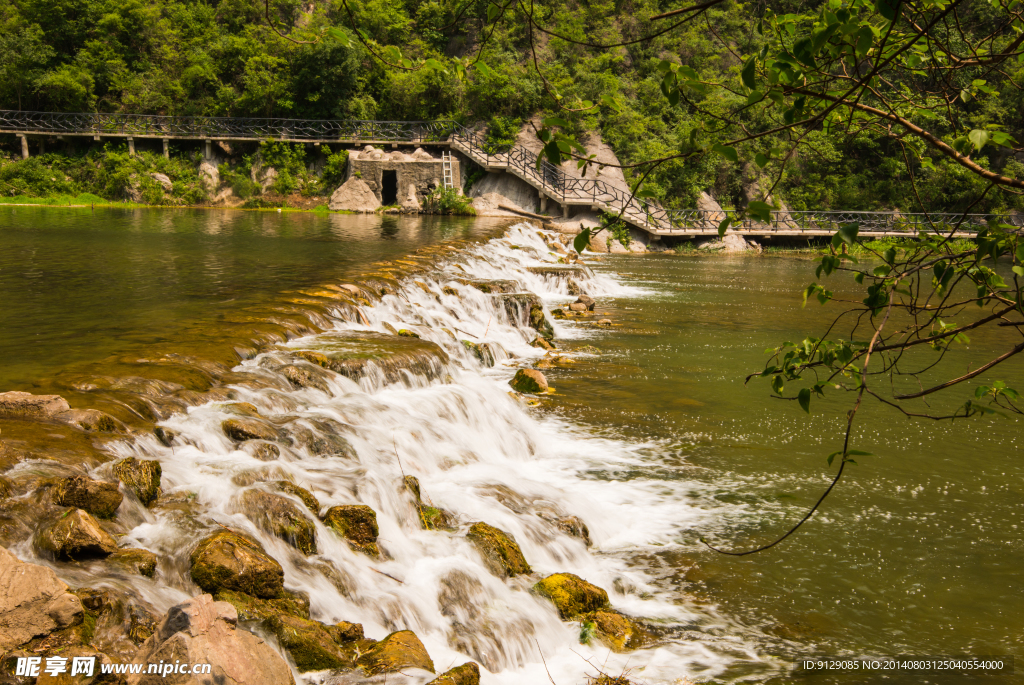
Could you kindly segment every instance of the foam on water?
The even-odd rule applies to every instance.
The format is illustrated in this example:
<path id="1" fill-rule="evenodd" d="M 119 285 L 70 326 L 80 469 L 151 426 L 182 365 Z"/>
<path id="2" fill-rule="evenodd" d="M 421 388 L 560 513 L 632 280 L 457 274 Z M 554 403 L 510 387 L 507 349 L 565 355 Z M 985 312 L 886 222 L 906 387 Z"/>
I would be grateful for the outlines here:
<path id="1" fill-rule="evenodd" d="M 303 426 L 317 433 L 333 432 L 349 441 L 357 456 L 314 454 L 299 443 L 281 449 L 280 459 L 266 463 L 239 449 L 221 430 L 221 422 L 234 416 L 224 404 L 212 401 L 162 423 L 179 434 L 173 448 L 148 437 L 116 445 L 121 454 L 161 460 L 164 494 L 181 498 L 182 509 L 148 510 L 125 500 L 120 517 L 133 526 L 124 542 L 158 552 L 163 558 L 157 579 L 133 581 L 137 590 L 160 611 L 198 591 L 188 577 L 188 554 L 199 539 L 221 525 L 242 529 L 258 539 L 285 569 L 285 588 L 309 593 L 313 618 L 330 624 L 342 620 L 362 623 L 368 637 L 379 638 L 394 630 L 411 629 L 422 639 L 440 672 L 471 659 L 484 667 L 483 682 L 489 685 L 535 683 L 581 683 L 598 668 L 613 675 L 627 669 L 646 683 L 672 683 L 687 675 L 714 676 L 736 659 L 762 661 L 752 644 L 712 609 L 659 589 L 630 557 L 671 544 L 681 531 L 709 521 L 717 513 L 713 507 L 693 508 L 685 494 L 705 487 L 698 483 L 637 478 L 621 481 L 596 478 L 593 473 L 647 465 L 660 445 L 639 445 L 596 435 L 591 428 L 530 409 L 509 393 L 508 381 L 518 367 L 544 353 L 528 344 L 536 333 L 513 322 L 491 296 L 453 279 L 516 279 L 548 307 L 570 301 L 565 280 L 529 272 L 528 267 L 554 264 L 549 247 L 534 228 L 521 223 L 501 239 L 455 252 L 434 270 L 404 280 L 399 291 L 363 308 L 357 320 L 347 322 L 339 312 L 336 330 L 384 331 L 406 328 L 441 346 L 452 359 L 436 382 L 410 375 L 391 385 L 372 372 L 358 381 L 324 371 L 328 393 L 314 388 L 293 389 L 279 376 L 276 388 L 231 387 L 237 400 L 251 403 L 277 426 Z M 385 560 L 374 560 L 353 550 L 317 520 L 318 556 L 310 559 L 253 524 L 237 507 L 238 495 L 255 481 L 288 479 L 311 490 L 324 506 L 365 503 L 376 511 Z M 579 644 L 580 624 L 562 622 L 548 601 L 529 592 L 536 579 L 555 572 L 572 572 L 608 590 L 613 607 L 649 622 L 666 635 L 658 646 L 628 654 L 614 654 L 597 643 Z M 491 574 L 464 535 L 468 523 L 482 520 L 513 534 L 538 577 L 503 580 Z M 403 474 L 419 478 L 425 499 L 456 514 L 462 528 L 456 533 L 422 530 L 414 503 L 403 485 Z M 611 276 L 587 272 L 577 280 L 595 298 L 643 293 Z M 593 547 L 558 530 L 554 518 L 576 514 L 588 524 Z M 266 378 L 276 376 L 273 350 L 241 364 L 237 370 Z M 464 338 L 487 344 L 498 363 L 486 367 L 462 342 Z M 559 337 L 585 337 L 601 333 L 555 321 Z M 429 679 L 391 674 L 389 683 L 422 683 Z M 285 347 L 301 349 L 313 341 L 299 338 Z M 458 296 L 444 293 L 445 286 L 457 288 Z"/>

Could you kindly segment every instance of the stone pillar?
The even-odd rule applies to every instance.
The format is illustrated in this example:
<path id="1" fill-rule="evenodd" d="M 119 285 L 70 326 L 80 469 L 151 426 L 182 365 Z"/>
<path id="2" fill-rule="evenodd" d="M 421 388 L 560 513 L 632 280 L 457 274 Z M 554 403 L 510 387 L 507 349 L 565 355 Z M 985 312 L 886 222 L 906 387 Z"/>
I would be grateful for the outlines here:
<path id="1" fill-rule="evenodd" d="M 27 137 L 23 135 L 20 135 L 22 156 L 23 159 L 29 159 L 29 149 L 27 139 Z"/>
<path id="2" fill-rule="evenodd" d="M 163 150 L 163 154 L 166 159 L 169 159 L 169 139 L 166 138 L 162 139 Z"/>
<path id="3" fill-rule="evenodd" d="M 206 140 L 205 143 L 204 158 L 209 160 L 212 156 L 212 140 Z"/>
<path id="4" fill-rule="evenodd" d="M 568 204 L 564 204 L 563 203 L 562 208 L 563 219 L 569 219 L 570 217 L 570 209 Z"/>
<path id="5" fill-rule="evenodd" d="M 128 152 L 131 157 L 135 156 L 135 151 L 134 138 L 128 136 L 127 140 L 128 146 Z"/>
<path id="6" fill-rule="evenodd" d="M 548 197 L 543 193 L 539 193 L 540 197 L 540 204 L 539 202 L 540 213 L 546 213 L 547 209 Z"/>
<path id="7" fill-rule="evenodd" d="M 40 155 L 45 154 L 45 138 L 40 138 L 39 141 L 39 153 Z"/>

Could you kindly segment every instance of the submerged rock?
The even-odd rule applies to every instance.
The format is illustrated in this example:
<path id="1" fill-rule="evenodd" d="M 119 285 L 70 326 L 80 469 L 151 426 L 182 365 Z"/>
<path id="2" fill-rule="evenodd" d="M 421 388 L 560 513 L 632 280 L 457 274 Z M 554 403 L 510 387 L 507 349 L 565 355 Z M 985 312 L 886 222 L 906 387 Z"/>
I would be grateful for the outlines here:
<path id="1" fill-rule="evenodd" d="M 69 592 L 66 584 L 57 578 L 56 574 L 47 567 L 23 562 L 4 548 L 0 546 L 0 653 L 21 645 L 33 639 L 80 623 L 84 615 L 81 600 Z"/>
<path id="2" fill-rule="evenodd" d="M 298 497 L 314 515 L 319 516 L 321 506 L 317 498 L 308 490 L 286 480 L 279 480 L 271 483 L 272 486 L 278 490 L 292 495 Z"/>
<path id="3" fill-rule="evenodd" d="M 531 568 L 525 559 L 519 546 L 511 535 L 497 528 L 482 522 L 477 522 L 471 526 L 467 538 L 476 546 L 489 569 L 496 575 L 503 577 L 513 577 L 517 575 L 531 573 Z"/>
<path id="4" fill-rule="evenodd" d="M 518 392 L 530 394 L 537 394 L 546 392 L 549 388 L 546 378 L 541 371 L 534 369 L 519 369 L 514 377 L 509 383 L 512 388 Z"/>
<path id="5" fill-rule="evenodd" d="M 258 489 L 248 489 L 239 497 L 239 507 L 244 514 L 259 527 L 286 542 L 307 555 L 316 554 L 317 550 L 315 526 L 311 520 L 300 511 L 298 506 L 289 498 Z"/>
<path id="6" fill-rule="evenodd" d="M 135 548 L 121 548 L 116 551 L 107 558 L 108 563 L 115 564 L 124 568 L 133 573 L 151 578 L 154 576 L 157 564 L 157 555 L 151 551 Z"/>
<path id="7" fill-rule="evenodd" d="M 607 592 L 575 575 L 568 573 L 559 573 L 548 576 L 534 585 L 534 590 L 552 601 L 559 613 L 560 617 L 566 620 L 571 620 L 581 615 L 608 608 L 609 604 Z"/>
<path id="8" fill-rule="evenodd" d="M 116 484 L 93 480 L 82 476 L 73 476 L 59 480 L 52 492 L 52 501 L 59 506 L 79 508 L 101 518 L 108 518 L 112 517 L 124 498 Z"/>
<path id="9" fill-rule="evenodd" d="M 594 632 L 600 641 L 614 651 L 623 652 L 639 647 L 641 642 L 641 632 L 631 619 L 615 611 L 609 610 L 600 610 L 585 615 L 579 619 L 585 624 L 593 624 Z"/>
<path id="10" fill-rule="evenodd" d="M 411 631 L 405 630 L 392 633 L 381 640 L 368 652 L 360 657 L 358 662 L 364 669 L 368 675 L 399 672 L 413 667 L 435 673 L 433 662 L 419 638 Z"/>
<path id="11" fill-rule="evenodd" d="M 396 336 L 367 331 L 352 331 L 320 336 L 314 348 L 294 351 L 296 355 L 308 361 L 346 376 L 357 381 L 364 377 L 380 374 L 385 382 L 393 383 L 401 380 L 404 372 L 425 376 L 431 379 L 439 378 L 449 360 L 444 350 L 434 343 L 414 337 Z"/>
<path id="12" fill-rule="evenodd" d="M 248 440 L 239 445 L 239 448 L 252 456 L 252 457 L 261 461 L 272 461 L 280 458 L 280 450 L 279 446 L 271 442 L 260 440 Z"/>
<path id="13" fill-rule="evenodd" d="M 40 552 L 48 553 L 61 560 L 75 560 L 108 556 L 117 550 L 117 545 L 113 538 L 101 528 L 96 520 L 84 510 L 76 509 L 66 512 L 55 522 L 42 528 L 35 536 L 34 545 Z"/>
<path id="14" fill-rule="evenodd" d="M 592 544 L 588 528 L 584 522 L 577 516 L 567 516 L 555 520 L 555 524 L 560 530 L 568 535 L 581 539 L 588 547 Z"/>
<path id="15" fill-rule="evenodd" d="M 421 497 L 421 491 L 418 479 L 413 476 L 405 476 L 404 481 L 406 488 L 412 493 L 421 525 L 425 530 L 442 530 L 453 531 L 455 527 L 455 517 L 448 511 L 424 503 Z"/>
<path id="16" fill-rule="evenodd" d="M 313 455 L 324 457 L 339 457 L 351 459 L 357 456 L 356 452 L 347 439 L 336 433 L 334 428 L 329 422 L 309 421 L 315 430 L 300 424 L 295 424 L 289 428 L 294 442 L 304 447 Z"/>
<path id="17" fill-rule="evenodd" d="M 326 381 L 322 375 L 324 371 L 317 372 L 315 368 L 305 364 L 301 365 L 284 365 L 278 369 L 296 388 L 314 388 L 330 395 L 330 390 Z"/>
<path id="18" fill-rule="evenodd" d="M 171 608 L 139 650 L 132 663 L 142 664 L 179 661 L 195 664 L 209 664 L 212 670 L 210 674 L 202 675 L 177 676 L 172 682 L 159 675 L 145 674 L 128 676 L 127 685 L 154 685 L 171 682 L 183 685 L 294 685 L 290 667 L 278 653 L 259 637 L 237 627 L 238 616 L 234 607 L 226 602 L 214 602 L 210 595 L 201 595 Z"/>
<path id="19" fill-rule="evenodd" d="M 254 439 L 273 441 L 278 438 L 277 430 L 265 422 L 252 418 L 236 418 L 223 421 L 220 427 L 229 438 L 238 442 Z"/>
<path id="20" fill-rule="evenodd" d="M 158 498 L 161 493 L 160 487 L 162 470 L 159 462 L 154 460 L 140 460 L 133 457 L 128 457 L 115 463 L 113 467 L 113 473 L 123 484 L 137 496 L 144 506 L 148 506 Z"/>
<path id="21" fill-rule="evenodd" d="M 484 293 L 493 294 L 507 293 L 508 294 L 521 292 L 523 288 L 522 284 L 518 281 L 514 280 L 486 280 L 464 279 L 458 279 L 458 282 L 467 285 L 474 287 Z"/>
<path id="22" fill-rule="evenodd" d="M 355 665 L 354 660 L 340 649 L 338 644 L 324 625 L 318 622 L 291 615 L 283 614 L 269 617 L 265 624 L 268 630 L 274 634 L 282 648 L 288 652 L 300 672 L 317 671 L 331 669 L 351 668 Z"/>
<path id="23" fill-rule="evenodd" d="M 354 547 L 372 557 L 380 557 L 380 550 L 376 542 L 379 534 L 379 530 L 376 518 L 376 513 L 367 505 L 340 505 L 329 508 L 323 518 L 323 522 L 333 529 Z"/>
<path id="24" fill-rule="evenodd" d="M 113 417 L 101 411 L 93 409 L 73 409 L 53 415 L 54 419 L 79 428 L 88 432 L 113 432 L 124 430 L 123 424 Z"/>
<path id="25" fill-rule="evenodd" d="M 274 559 L 268 556 L 261 544 L 233 530 L 223 529 L 202 540 L 190 556 L 192 580 L 205 591 L 212 593 L 222 590 L 234 590 L 262 598 L 277 598 L 283 589 L 283 569 Z"/>
<path id="26" fill-rule="evenodd" d="M 29 393 L 17 391 L 0 393 L 0 418 L 27 419 L 51 419 L 62 412 L 70 410 L 70 406 L 64 398 L 58 395 L 36 395 Z"/>
<path id="27" fill-rule="evenodd" d="M 449 670 L 428 683 L 426 685 L 479 685 L 480 681 L 480 673 L 479 666 L 474 662 L 467 662 L 467 663 Z"/>

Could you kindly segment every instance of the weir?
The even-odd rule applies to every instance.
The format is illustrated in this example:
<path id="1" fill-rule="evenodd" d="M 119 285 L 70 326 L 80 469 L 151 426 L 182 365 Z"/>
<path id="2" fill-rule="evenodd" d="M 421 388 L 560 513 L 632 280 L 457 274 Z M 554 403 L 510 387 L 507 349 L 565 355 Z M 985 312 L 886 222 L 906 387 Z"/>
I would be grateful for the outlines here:
<path id="1" fill-rule="evenodd" d="M 509 172 L 536 189 L 543 208 L 549 199 L 559 204 L 566 218 L 573 207 L 619 215 L 624 222 L 653 236 L 699 237 L 717 236 L 720 223 L 727 217 L 733 219 L 730 232 L 754 236 L 816 237 L 833 235 L 842 224 L 858 223 L 862 237 L 913 235 L 923 231 L 948 231 L 956 227 L 959 236 L 971 237 L 993 220 L 1020 224 L 1021 218 L 976 214 L 774 210 L 768 223 L 743 216 L 736 210 L 666 209 L 656 201 L 632 196 L 629 192 L 599 180 L 575 177 L 519 145 L 497 154 L 485 151 L 483 133 L 453 121 L 310 120 L 275 118 L 234 118 L 94 113 L 27 112 L 0 110 L 0 131 L 19 136 L 23 158 L 29 157 L 29 136 L 37 138 L 41 147 L 49 136 L 126 138 L 133 154 L 135 139 L 162 139 L 165 156 L 169 140 L 204 140 L 206 158 L 212 141 L 271 141 L 320 144 L 331 143 L 356 146 L 413 144 L 439 147 L 458 152 L 490 172 Z"/>

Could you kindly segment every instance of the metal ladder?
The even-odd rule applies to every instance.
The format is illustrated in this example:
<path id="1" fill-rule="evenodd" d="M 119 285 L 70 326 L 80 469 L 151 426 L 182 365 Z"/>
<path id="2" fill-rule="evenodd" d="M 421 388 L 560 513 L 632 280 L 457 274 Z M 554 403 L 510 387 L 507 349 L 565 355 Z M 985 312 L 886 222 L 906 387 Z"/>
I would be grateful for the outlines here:
<path id="1" fill-rule="evenodd" d="M 454 187 L 452 160 L 452 156 L 450 151 L 443 151 L 442 154 L 443 181 L 442 180 L 443 188 L 447 189 Z"/>

